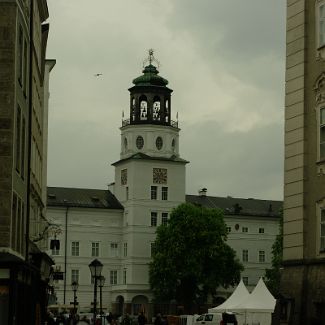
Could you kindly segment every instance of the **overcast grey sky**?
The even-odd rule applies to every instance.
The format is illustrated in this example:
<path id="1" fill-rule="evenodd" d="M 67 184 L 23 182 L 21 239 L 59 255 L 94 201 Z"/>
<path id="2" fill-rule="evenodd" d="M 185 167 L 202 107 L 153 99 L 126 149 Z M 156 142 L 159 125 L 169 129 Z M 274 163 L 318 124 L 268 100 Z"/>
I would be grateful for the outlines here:
<path id="1" fill-rule="evenodd" d="M 190 161 L 187 167 L 187 194 L 196 194 L 199 188 L 206 187 L 209 195 L 218 196 L 251 197 L 265 199 L 283 199 L 283 132 L 285 43 L 285 0 L 108 0 L 48 0 L 50 31 L 46 58 L 56 59 L 57 63 L 51 74 L 50 89 L 48 186 L 58 186 L 92 188 L 104 188 L 114 180 L 114 168 L 110 164 L 118 160 L 120 152 L 120 131 L 122 111 L 129 115 L 129 89 L 133 79 L 141 74 L 142 62 L 146 57 L 148 48 L 155 48 L 155 57 L 161 62 L 160 75 L 169 80 L 169 87 L 174 90 L 172 100 L 173 120 L 179 111 L 181 157 Z M 95 78 L 94 73 L 104 73 L 101 77 Z"/>

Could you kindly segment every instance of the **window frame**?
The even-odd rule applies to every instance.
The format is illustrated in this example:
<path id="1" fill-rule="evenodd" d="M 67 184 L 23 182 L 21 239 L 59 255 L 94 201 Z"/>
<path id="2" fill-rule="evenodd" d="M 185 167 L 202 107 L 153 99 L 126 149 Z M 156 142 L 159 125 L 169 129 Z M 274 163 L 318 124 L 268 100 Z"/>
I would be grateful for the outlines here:
<path id="1" fill-rule="evenodd" d="M 316 24 L 315 28 L 316 42 L 315 41 L 317 50 L 319 50 L 325 47 L 325 29 L 323 37 L 324 39 L 322 44 L 320 38 L 321 34 L 321 27 L 320 29 L 321 21 L 323 21 L 325 25 L 325 15 L 322 19 L 320 15 L 320 10 L 324 5 L 324 16 L 325 14 L 325 0 L 317 0 L 315 3 L 315 24 Z"/>
<path id="2" fill-rule="evenodd" d="M 80 256 L 80 242 L 78 241 L 72 241 L 71 244 L 71 256 L 77 257 Z"/>
<path id="3" fill-rule="evenodd" d="M 244 226 L 242 228 L 242 233 L 248 233 L 248 227 Z"/>
<path id="4" fill-rule="evenodd" d="M 151 211 L 151 215 L 150 224 L 151 227 L 157 227 L 158 219 L 158 213 L 155 211 Z"/>
<path id="5" fill-rule="evenodd" d="M 119 253 L 118 251 L 119 247 L 118 242 L 111 242 L 110 245 L 110 257 L 114 258 L 119 257 Z"/>
<path id="6" fill-rule="evenodd" d="M 265 232 L 265 228 L 263 227 L 264 228 L 260 227 L 259 230 L 259 234 L 264 234 Z"/>
<path id="7" fill-rule="evenodd" d="M 118 277 L 117 272 L 119 271 L 115 270 L 110 270 L 110 285 L 117 285 L 118 283 Z"/>
<path id="8" fill-rule="evenodd" d="M 71 283 L 75 282 L 79 283 L 80 274 L 79 269 L 71 269 Z"/>
<path id="9" fill-rule="evenodd" d="M 94 257 L 99 257 L 100 255 L 100 243 L 98 242 L 91 242 L 91 256 Z"/>
<path id="10" fill-rule="evenodd" d="M 265 263 L 266 259 L 266 257 L 265 250 L 259 250 L 258 257 L 259 264 L 260 263 Z"/>
<path id="11" fill-rule="evenodd" d="M 151 186 L 151 200 L 157 200 L 158 196 L 158 186 Z"/>
<path id="12" fill-rule="evenodd" d="M 168 213 L 166 212 L 162 212 L 161 215 L 161 225 L 167 225 L 168 223 Z"/>
<path id="13" fill-rule="evenodd" d="M 161 189 L 161 200 L 166 201 L 168 200 L 168 187 L 163 186 Z"/>
<path id="14" fill-rule="evenodd" d="M 319 210 L 319 252 L 320 254 L 324 254 L 325 252 L 325 234 L 323 236 L 322 233 L 322 224 L 325 228 L 325 206 L 321 206 Z M 324 210 L 324 221 L 322 221 L 322 213 Z M 323 240 L 323 246 L 322 243 L 322 238 Z M 325 232 L 325 230 L 323 231 Z"/>
<path id="15" fill-rule="evenodd" d="M 248 249 L 243 249 L 242 252 L 242 261 L 244 262 L 248 262 L 249 260 L 249 254 Z"/>
<path id="16" fill-rule="evenodd" d="M 317 110 L 318 118 L 318 154 L 318 161 L 324 161 L 325 159 L 325 148 L 324 150 L 324 156 L 322 156 L 321 151 L 322 153 L 321 146 L 323 145 L 325 147 L 325 138 L 323 142 L 321 139 L 322 132 L 321 131 L 323 128 L 325 132 L 325 120 L 323 124 L 322 121 L 322 112 L 324 112 L 324 117 L 325 115 L 325 104 L 321 105 L 320 106 Z"/>

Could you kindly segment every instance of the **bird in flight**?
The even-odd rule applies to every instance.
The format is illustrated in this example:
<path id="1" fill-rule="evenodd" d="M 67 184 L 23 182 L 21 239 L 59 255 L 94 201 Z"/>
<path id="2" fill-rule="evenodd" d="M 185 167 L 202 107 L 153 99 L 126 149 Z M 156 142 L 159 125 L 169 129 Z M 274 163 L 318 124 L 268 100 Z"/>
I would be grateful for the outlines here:
<path id="1" fill-rule="evenodd" d="M 93 75 L 96 77 L 100 77 L 98 76 L 104 75 L 102 73 L 98 73 Z"/>

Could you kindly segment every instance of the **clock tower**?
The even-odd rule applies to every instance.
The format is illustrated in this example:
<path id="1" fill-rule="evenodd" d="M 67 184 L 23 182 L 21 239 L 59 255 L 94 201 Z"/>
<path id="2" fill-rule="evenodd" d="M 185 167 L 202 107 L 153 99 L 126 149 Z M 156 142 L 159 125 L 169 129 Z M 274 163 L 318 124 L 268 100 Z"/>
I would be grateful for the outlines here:
<path id="1" fill-rule="evenodd" d="M 115 195 L 125 208 L 124 213 L 122 241 L 123 249 L 121 268 L 122 286 L 112 287 L 112 300 L 116 302 L 122 297 L 124 304 L 130 308 L 135 305 L 149 303 L 153 297 L 150 291 L 148 269 L 157 226 L 167 223 L 172 209 L 185 201 L 185 166 L 189 162 L 179 157 L 179 132 L 178 121 L 172 121 L 171 89 L 167 87 L 168 81 L 159 75 L 157 60 L 153 57 L 153 50 L 149 50 L 149 55 L 144 64 L 143 74 L 133 80 L 133 86 L 129 88 L 130 96 L 129 118 L 122 120 L 120 160 L 114 163 L 115 169 L 115 180 L 114 191 Z M 137 313 L 135 309 L 126 312 Z"/>

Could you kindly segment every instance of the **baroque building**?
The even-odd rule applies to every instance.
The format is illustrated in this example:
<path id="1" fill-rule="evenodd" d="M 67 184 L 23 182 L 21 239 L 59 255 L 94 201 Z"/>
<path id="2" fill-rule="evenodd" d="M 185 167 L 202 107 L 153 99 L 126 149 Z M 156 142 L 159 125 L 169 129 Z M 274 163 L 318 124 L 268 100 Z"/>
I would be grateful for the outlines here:
<path id="1" fill-rule="evenodd" d="M 58 306 L 66 308 L 73 302 L 73 291 L 70 284 L 75 281 L 79 283 L 78 296 L 80 311 L 90 310 L 93 300 L 93 285 L 88 265 L 96 257 L 104 264 L 102 274 L 107 279 L 102 290 L 104 310 L 119 313 L 137 314 L 143 308 L 150 315 L 154 310 L 152 293 L 149 284 L 148 264 L 150 260 L 156 234 L 156 227 L 167 223 L 172 209 L 185 201 L 210 208 L 220 208 L 224 210 L 229 234 L 228 244 L 236 250 L 239 259 L 244 263 L 245 270 L 242 275 L 249 288 L 253 288 L 265 271 L 271 264 L 271 248 L 279 229 L 279 212 L 283 202 L 277 201 L 215 197 L 207 195 L 207 189 L 202 189 L 199 195 L 185 195 L 186 176 L 185 167 L 188 162 L 180 157 L 179 121 L 172 121 L 171 89 L 167 87 L 168 81 L 159 75 L 152 52 L 151 51 L 142 75 L 133 80 L 133 85 L 130 89 L 130 113 L 128 118 L 122 121 L 121 136 L 120 159 L 112 164 L 115 169 L 115 180 L 106 190 L 48 187 L 47 216 L 51 224 L 57 225 L 62 231 L 49 238 L 50 242 L 59 241 L 60 245 L 48 251 L 55 261 L 55 270 L 63 275 L 57 278 L 55 285 Z M 230 293 L 220 288 L 220 298 L 226 298 Z"/>
<path id="2" fill-rule="evenodd" d="M 42 177 L 46 172 L 48 85 L 49 74 L 56 61 L 45 59 L 47 41 L 49 26 L 46 22 L 49 15 L 46 0 L 0 0 L 0 324 L 39 324 L 45 320 L 48 277 L 52 260 L 44 251 L 47 247 L 46 231 L 48 224 L 45 218 L 46 194 L 46 182 Z"/>
<path id="3" fill-rule="evenodd" d="M 286 324 L 325 324 L 325 175 L 325 149 L 324 145 L 325 131 L 325 0 L 287 0 L 286 76 L 285 123 L 285 167 L 284 190 L 283 260 L 284 268 L 282 273 L 281 286 L 282 300 L 281 314 L 282 322 Z"/>

